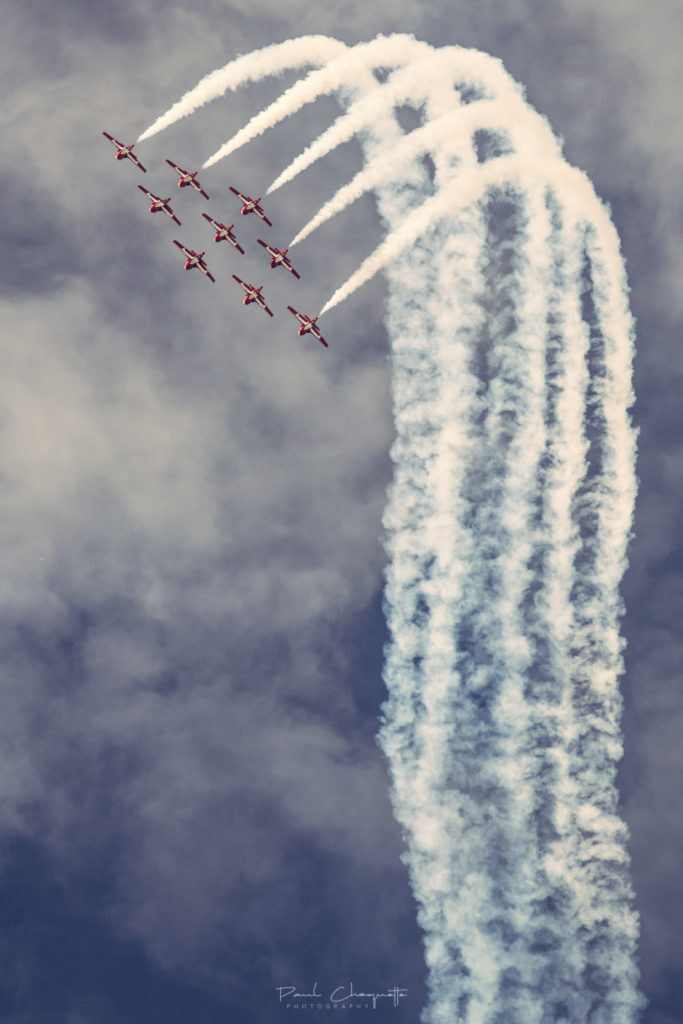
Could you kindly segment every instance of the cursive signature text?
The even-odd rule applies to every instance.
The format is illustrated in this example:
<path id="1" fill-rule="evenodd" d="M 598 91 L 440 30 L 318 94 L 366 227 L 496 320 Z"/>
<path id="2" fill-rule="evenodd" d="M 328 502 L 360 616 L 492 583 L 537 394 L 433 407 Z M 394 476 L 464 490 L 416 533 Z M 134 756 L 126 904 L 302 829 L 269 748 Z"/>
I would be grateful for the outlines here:
<path id="1" fill-rule="evenodd" d="M 377 1008 L 378 1000 L 390 999 L 395 1008 L 399 1005 L 400 1000 L 407 997 L 407 989 L 397 986 L 391 988 L 384 992 L 358 992 L 354 990 L 353 981 L 347 986 L 336 986 L 328 998 L 330 1003 L 339 1004 L 352 1000 L 371 1000 L 373 1009 Z M 316 979 L 311 992 L 299 992 L 296 986 L 276 986 L 280 1003 L 284 1000 L 315 999 L 319 1000 L 323 998 L 318 988 L 319 983 Z"/>

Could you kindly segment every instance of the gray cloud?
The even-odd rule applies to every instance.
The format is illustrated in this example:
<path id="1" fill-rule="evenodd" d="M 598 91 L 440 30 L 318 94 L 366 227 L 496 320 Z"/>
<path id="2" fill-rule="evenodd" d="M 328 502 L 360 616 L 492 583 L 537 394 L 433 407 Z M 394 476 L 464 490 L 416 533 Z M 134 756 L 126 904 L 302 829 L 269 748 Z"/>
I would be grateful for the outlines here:
<path id="1" fill-rule="evenodd" d="M 642 958 L 648 987 L 664 999 L 647 1024 L 681 1020 L 671 975 L 680 969 L 680 931 L 672 914 L 683 840 L 675 813 L 680 723 L 678 519 L 682 483 L 678 456 L 680 260 L 677 10 L 672 6 L 545 4 L 440 4 L 312 5 L 295 0 L 286 7 L 260 2 L 248 13 L 216 3 L 199 9 L 182 5 L 14 5 L 4 21 L 5 151 L 0 167 L 4 182 L 2 475 L 3 763 L 3 830 L 41 837 L 72 877 L 95 854 L 116 883 L 111 919 L 161 959 L 220 975 L 224 920 L 256 943 L 273 934 L 272 963 L 282 960 L 286 918 L 309 869 L 301 847 L 341 860 L 344 895 L 351 901 L 346 935 L 377 931 L 392 950 L 391 931 L 410 900 L 395 864 L 401 845 L 387 808 L 384 772 L 373 745 L 374 711 L 359 716 L 351 693 L 352 653 L 343 649 L 381 585 L 380 523 L 392 430 L 382 329 L 383 291 L 376 283 L 329 317 L 332 350 L 324 354 L 298 338 L 283 312 L 273 324 L 238 303 L 229 274 L 259 275 L 279 309 L 292 297 L 291 284 L 249 258 L 208 248 L 219 284 L 184 273 L 171 244 L 174 227 L 148 215 L 136 183 L 175 197 L 189 244 L 204 245 L 199 200 L 179 193 L 162 159 L 200 162 L 277 91 L 273 82 L 252 88 L 148 144 L 149 175 L 115 162 L 102 128 L 130 139 L 204 73 L 239 53 L 299 32 L 324 31 L 352 42 L 380 31 L 412 31 L 433 43 L 460 42 L 500 55 L 565 138 L 567 152 L 613 205 L 630 272 L 641 345 L 636 370 L 642 485 L 627 582 L 626 755 L 622 772 L 643 926 Z M 257 229 L 230 204 L 225 185 L 267 184 L 330 117 L 332 100 L 261 140 L 209 176 L 210 209 L 238 227 L 253 251 Z M 329 224 L 302 254 L 301 304 L 317 308 L 381 237 L 370 199 Z M 290 236 L 360 161 L 352 145 L 275 197 L 276 237 Z M 389 877 L 382 928 L 363 905 Z M 355 899 L 362 861 L 372 865 Z M 305 922 L 321 928 L 322 908 Z M 248 907 L 237 896 L 244 880 Z"/>

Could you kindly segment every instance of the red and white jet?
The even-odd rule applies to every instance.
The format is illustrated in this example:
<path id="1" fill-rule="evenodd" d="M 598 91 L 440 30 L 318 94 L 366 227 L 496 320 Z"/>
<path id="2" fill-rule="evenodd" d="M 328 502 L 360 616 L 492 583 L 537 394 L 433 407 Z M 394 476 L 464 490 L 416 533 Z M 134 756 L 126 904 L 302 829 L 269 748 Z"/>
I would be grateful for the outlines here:
<path id="1" fill-rule="evenodd" d="M 108 133 L 103 131 L 102 134 L 110 140 L 117 148 L 117 152 L 115 156 L 116 160 L 129 159 L 144 173 L 146 173 L 146 169 L 141 163 L 137 157 L 133 152 L 134 144 L 125 145 L 117 140 Z"/>
<path id="2" fill-rule="evenodd" d="M 166 199 L 162 199 L 141 185 L 136 186 L 153 201 L 149 208 L 149 212 L 154 213 L 163 210 L 177 225 L 181 225 L 180 221 L 174 213 L 170 205 L 170 196 Z"/>
<path id="3" fill-rule="evenodd" d="M 297 312 L 291 305 L 286 307 L 299 321 L 301 325 L 298 332 L 300 336 L 310 333 L 325 347 L 329 347 L 316 324 L 318 317 L 310 317 L 304 314 Z"/>
<path id="4" fill-rule="evenodd" d="M 230 185 L 229 188 L 244 204 L 241 211 L 242 216 L 252 212 L 256 213 L 268 226 L 272 227 L 272 223 L 265 215 L 260 205 L 259 206 L 261 197 L 254 199 L 243 194 Z"/>
<path id="5" fill-rule="evenodd" d="M 187 258 L 185 264 L 185 269 L 189 270 L 196 267 L 207 276 L 210 281 L 215 283 L 215 279 L 208 270 L 203 259 L 205 252 L 198 253 L 184 246 L 177 239 L 172 240 L 176 246 L 181 249 Z"/>
<path id="6" fill-rule="evenodd" d="M 204 198 L 208 200 L 209 196 L 203 189 L 200 184 L 196 179 L 197 171 L 193 172 L 188 172 L 178 166 L 172 161 L 166 158 L 166 162 L 179 174 L 179 180 L 177 184 L 180 188 L 190 186 L 200 193 Z"/>
<path id="7" fill-rule="evenodd" d="M 272 258 L 270 262 L 270 267 L 274 269 L 280 264 L 298 279 L 300 279 L 300 275 L 293 267 L 286 255 L 288 249 L 280 250 L 269 245 L 261 239 L 257 239 L 258 244 L 265 248 Z"/>
<path id="8" fill-rule="evenodd" d="M 250 284 L 247 284 L 234 274 L 231 276 L 242 288 L 246 293 L 243 301 L 245 305 L 252 303 L 256 303 L 271 317 L 273 317 L 273 313 L 266 304 L 261 292 L 263 286 L 256 287 Z"/>
<path id="9" fill-rule="evenodd" d="M 214 220 L 206 212 L 201 215 L 213 226 L 216 231 L 213 241 L 218 243 L 222 240 L 227 240 L 243 255 L 244 251 L 237 241 L 232 231 L 233 225 L 227 226 Z"/>

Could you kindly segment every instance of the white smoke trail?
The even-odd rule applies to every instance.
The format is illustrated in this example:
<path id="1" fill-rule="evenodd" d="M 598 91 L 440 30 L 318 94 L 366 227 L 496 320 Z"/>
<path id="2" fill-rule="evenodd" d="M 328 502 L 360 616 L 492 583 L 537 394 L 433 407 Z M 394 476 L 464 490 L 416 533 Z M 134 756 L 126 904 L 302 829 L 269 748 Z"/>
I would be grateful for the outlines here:
<path id="1" fill-rule="evenodd" d="M 432 55 L 394 73 L 383 86 L 353 105 L 284 170 L 267 190 L 268 195 L 290 181 L 316 161 L 372 124 L 378 118 L 394 107 L 410 100 L 416 104 L 426 101 L 448 74 L 458 70 L 460 53 L 459 48 L 446 48 L 436 56 Z M 458 117 L 462 118 L 462 130 L 494 129 L 517 138 L 521 132 L 535 133 L 533 137 L 539 149 L 545 144 L 543 156 L 548 159 L 560 156 L 560 148 L 546 120 L 524 103 L 516 92 L 504 99 L 479 101 L 451 113 L 454 120 L 452 127 L 459 131 Z M 482 106 L 492 111 L 499 123 L 486 124 L 479 113 Z M 430 121 L 424 128 L 433 128 L 439 121 Z M 454 105 L 455 97 L 451 96 L 451 109 Z M 442 133 L 446 126 L 441 124 Z"/>
<path id="2" fill-rule="evenodd" d="M 206 169 L 303 107 L 321 96 L 352 87 L 356 81 L 361 82 L 370 67 L 392 67 L 406 60 L 415 60 L 435 51 L 412 36 L 398 34 L 389 37 L 381 36 L 366 44 L 358 44 L 332 60 L 324 67 L 310 73 L 305 80 L 294 85 L 269 107 L 251 119 L 247 126 L 220 147 L 202 166 Z M 482 87 L 487 86 L 495 93 L 513 93 L 523 97 L 522 89 L 505 71 L 501 62 L 482 54 L 459 47 L 450 47 L 449 51 L 457 58 L 452 71 L 461 79 L 473 80 Z M 248 64 L 250 78 L 257 78 L 255 70 Z M 306 46 L 312 37 L 303 37 Z"/>
<path id="3" fill-rule="evenodd" d="M 501 947 L 497 936 L 483 934 L 475 921 L 485 921 L 491 910 L 486 873 L 472 868 L 487 861 L 486 838 L 491 833 L 467 796 L 444 807 L 438 821 L 427 828 L 428 809 L 438 799 L 449 771 L 459 771 L 457 760 L 470 761 L 473 751 L 467 751 L 467 708 L 462 705 L 454 735 L 453 638 L 460 619 L 477 615 L 480 631 L 495 635 L 500 657 L 511 674 L 501 710 L 497 756 L 486 783 L 500 793 L 513 788 L 517 800 L 507 802 L 518 817 L 531 800 L 524 774 L 524 759 L 513 742 L 525 716 L 525 703 L 520 697 L 526 656 L 513 624 L 526 577 L 524 544 L 503 552 L 499 602 L 504 596 L 507 630 L 499 631 L 500 606 L 486 615 L 481 613 L 481 586 L 466 586 L 467 578 L 480 573 L 478 544 L 465 522 L 467 514 L 462 500 L 468 462 L 476 458 L 471 424 L 472 408 L 484 411 L 469 373 L 469 343 L 481 327 L 482 311 L 473 305 L 453 320 L 459 300 L 445 291 L 439 301 L 447 307 L 437 334 L 439 385 L 446 375 L 449 383 L 437 397 L 430 367 L 417 384 L 417 367 L 412 364 L 404 386 L 414 395 L 425 394 L 422 421 L 433 426 L 430 433 L 419 432 L 414 417 L 397 408 L 397 422 L 406 429 L 405 453 L 394 451 L 397 471 L 390 501 L 396 520 L 386 522 L 401 543 L 415 536 L 403 530 L 410 487 L 422 498 L 422 512 L 409 515 L 414 525 L 424 522 L 431 535 L 418 535 L 415 555 L 403 569 L 400 548 L 392 547 L 387 593 L 391 609 L 390 626 L 396 639 L 385 671 L 389 689 L 401 710 L 414 718 L 416 701 L 422 709 L 409 746 L 396 758 L 395 740 L 405 732 L 404 718 L 383 730 L 383 745 L 388 750 L 398 796 L 399 818 L 412 837 L 409 860 L 424 907 L 420 922 L 428 933 L 427 950 L 434 972 L 447 977 L 453 952 L 443 946 L 444 918 L 453 922 L 475 919 L 462 942 L 462 967 L 472 973 L 477 962 L 491 966 L 471 992 L 482 1016 L 501 1003 L 495 984 L 497 971 L 515 969 L 515 955 Z M 517 348 L 526 341 L 535 355 L 531 374 L 528 359 L 520 395 L 513 394 L 511 379 L 500 373 L 498 393 L 487 404 L 489 427 L 480 441 L 501 454 L 500 438 L 509 402 L 514 400 L 525 425 L 507 453 L 508 470 L 513 483 L 498 514 L 498 530 L 520 532 L 518 520 L 527 507 L 542 432 L 544 280 L 547 260 L 543 210 L 528 218 L 527 266 L 520 268 L 520 282 L 529 270 L 542 285 L 527 289 L 520 310 L 520 339 L 506 337 L 505 322 L 500 322 L 499 358 L 506 360 L 519 390 Z M 471 274 L 484 244 L 482 216 L 468 226 L 465 250 L 456 261 Z M 453 1020 L 452 978 L 443 992 L 434 993 L 432 1020 Z M 514 862 L 522 866 L 530 856 L 524 830 L 508 810 L 507 841 L 523 847 Z M 454 863 L 449 835 L 463 820 L 477 821 Z M 413 347 L 429 351 L 432 325 L 410 324 Z M 424 460 L 432 468 L 427 482 L 414 479 L 421 466 L 412 459 L 416 446 L 424 447 Z M 418 603 L 431 621 L 428 631 L 411 623 Z M 531 1022 L 539 1018 L 522 1000 L 523 1020 Z M 401 688 L 412 678 L 415 691 L 408 702 Z M 431 560 L 429 580 L 423 579 L 426 552 Z M 466 893 L 457 877 L 459 865 L 467 879 Z M 424 510 L 424 498 L 433 492 L 433 509 Z M 485 676 L 474 684 L 479 691 L 488 684 Z M 392 583 L 398 566 L 400 574 L 394 594 Z M 457 282 L 466 289 L 467 274 Z M 414 663 L 421 662 L 417 679 Z M 542 207 L 542 193 L 534 205 Z M 458 579 L 466 584 L 454 589 Z"/>
<path id="4" fill-rule="evenodd" d="M 635 439 L 625 411 L 632 400 L 630 377 L 633 329 L 627 305 L 624 275 L 616 233 L 605 211 L 587 233 L 585 255 L 589 265 L 584 293 L 584 316 L 590 327 L 587 359 L 590 371 L 586 394 L 585 419 L 589 443 L 586 470 L 578 489 L 573 508 L 577 533 L 575 565 L 579 565 L 572 590 L 571 650 L 575 652 L 571 676 L 573 702 L 576 713 L 573 776 L 577 792 L 577 858 L 583 867 L 586 897 L 581 916 L 594 988 L 604 987 L 607 979 L 615 978 L 613 999 L 628 1009 L 637 979 L 632 953 L 637 931 L 636 920 L 625 911 L 632 894 L 627 872 L 626 830 L 618 815 L 615 774 L 622 751 L 620 732 L 621 699 L 616 681 L 621 667 L 621 645 L 618 629 L 620 610 L 618 587 L 623 572 L 635 490 Z"/>
<path id="5" fill-rule="evenodd" d="M 633 335 L 619 244 L 613 225 L 585 175 L 566 164 L 546 121 L 526 107 L 522 91 L 495 59 L 456 47 L 437 52 L 402 35 L 331 53 L 328 66 L 312 73 L 225 145 L 238 145 L 329 90 L 349 102 L 347 113 L 282 174 L 293 176 L 351 131 L 360 131 L 367 166 L 299 232 L 296 242 L 367 188 L 374 188 L 388 237 L 322 308 L 329 311 L 380 269 L 386 270 L 396 439 L 392 449 L 395 470 L 385 517 L 388 563 L 385 594 L 390 637 L 384 673 L 388 693 L 379 740 L 390 764 L 393 808 L 406 833 L 408 863 L 424 936 L 430 998 L 422 1020 L 440 1024 L 632 1024 L 640 1008 L 634 959 L 637 928 L 627 870 L 626 833 L 617 813 L 615 770 L 621 753 L 619 595 L 635 491 L 635 440 L 628 416 Z M 426 124 L 401 140 L 391 107 L 401 101 L 424 104 Z M 510 154 L 481 153 L 477 132 L 504 137 Z M 431 52 L 442 73 L 420 76 L 414 69 Z M 400 69 L 382 86 L 370 72 L 376 67 Z M 416 158 L 427 151 L 433 156 L 433 184 Z"/>
<path id="6" fill-rule="evenodd" d="M 428 95 L 431 83 L 447 71 L 451 56 L 447 51 L 442 51 L 437 59 L 430 53 L 425 59 L 415 61 L 391 74 L 385 83 L 348 108 L 345 114 L 325 131 L 299 156 L 285 169 L 266 191 L 270 194 L 295 177 L 313 163 L 366 128 L 395 107 L 406 102 L 409 98 L 414 102 Z"/>
<path id="7" fill-rule="evenodd" d="M 208 168 L 281 121 L 299 111 L 302 107 L 320 97 L 360 83 L 365 80 L 369 67 L 380 64 L 394 63 L 419 50 L 425 50 L 425 44 L 420 44 L 411 36 L 379 37 L 371 42 L 347 50 L 321 68 L 313 71 L 302 81 L 296 83 L 266 109 L 253 117 L 249 123 L 204 162 L 203 167 Z"/>
<path id="8" fill-rule="evenodd" d="M 585 217 L 590 214 L 591 208 L 598 205 L 592 185 L 581 171 L 562 162 L 528 159 L 514 155 L 501 157 L 465 175 L 423 203 L 410 219 L 389 235 L 334 294 L 321 309 L 321 315 L 338 305 L 428 231 L 444 216 L 481 199 L 492 186 L 505 187 L 532 180 L 563 187 L 567 190 L 572 206 Z"/>
<path id="9" fill-rule="evenodd" d="M 390 152 L 384 152 L 361 169 L 347 185 L 341 187 L 338 191 L 299 232 L 290 243 L 290 247 L 302 241 L 324 223 L 366 192 L 390 181 L 403 166 L 426 152 L 431 152 L 448 143 L 452 146 L 461 146 L 472 141 L 473 132 L 483 129 L 509 136 L 516 148 L 520 144 L 522 132 L 532 136 L 536 156 L 542 160 L 558 159 L 562 155 L 559 143 L 549 132 L 547 137 L 541 132 L 547 123 L 525 105 L 517 108 L 513 100 L 485 100 L 478 103 L 447 112 L 416 129 L 397 143 Z M 268 190 L 273 191 L 284 174 L 289 181 L 292 164 Z"/>
<path id="10" fill-rule="evenodd" d="M 337 40 L 325 36 L 313 35 L 301 39 L 289 40 L 280 44 L 274 44 L 257 52 L 244 55 L 207 75 L 166 112 L 154 121 L 138 138 L 139 142 L 151 137 L 215 99 L 251 81 L 258 81 L 265 77 L 310 64 L 321 64 L 333 59 L 346 49 L 345 45 Z"/>
<path id="11" fill-rule="evenodd" d="M 393 180 L 396 170 L 437 146 L 439 142 L 455 132 L 459 111 L 452 111 L 437 120 L 428 122 L 398 141 L 391 151 L 381 153 L 360 170 L 350 182 L 340 188 L 330 200 L 312 217 L 289 243 L 290 248 L 306 238 L 319 227 L 368 191 L 376 188 L 385 182 Z"/>

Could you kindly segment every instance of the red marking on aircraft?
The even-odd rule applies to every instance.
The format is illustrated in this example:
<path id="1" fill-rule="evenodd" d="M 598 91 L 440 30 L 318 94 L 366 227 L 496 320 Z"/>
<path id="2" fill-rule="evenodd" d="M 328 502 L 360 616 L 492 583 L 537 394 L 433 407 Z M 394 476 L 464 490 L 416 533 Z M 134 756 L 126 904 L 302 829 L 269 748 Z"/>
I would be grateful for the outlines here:
<path id="1" fill-rule="evenodd" d="M 301 325 L 298 332 L 300 336 L 310 332 L 324 347 L 328 348 L 329 346 L 316 324 L 318 317 L 310 317 L 297 311 L 292 307 L 288 305 L 287 308 L 299 321 Z"/>
<path id="2" fill-rule="evenodd" d="M 261 292 L 263 285 L 256 287 L 242 281 L 237 275 L 232 274 L 233 279 L 237 282 L 246 293 L 243 301 L 246 306 L 254 302 L 261 307 L 270 317 L 273 317 L 273 313 L 266 304 Z"/>
<path id="3" fill-rule="evenodd" d="M 269 226 L 272 227 L 272 223 L 264 213 L 260 203 L 261 197 L 254 199 L 240 192 L 232 186 L 228 187 L 244 203 L 240 214 L 245 215 L 253 212 Z"/>
<path id="4" fill-rule="evenodd" d="M 149 212 L 154 213 L 161 211 L 165 212 L 176 224 L 181 225 L 180 221 L 174 213 L 170 205 L 170 197 L 163 199 L 153 193 L 141 185 L 136 186 L 153 201 L 149 208 Z"/>
<path id="5" fill-rule="evenodd" d="M 196 268 L 206 275 L 211 282 L 215 282 L 215 279 L 208 270 L 203 258 L 206 252 L 198 253 L 186 247 L 176 239 L 172 240 L 176 246 L 181 249 L 187 258 L 185 264 L 185 270 Z"/>
<path id="6" fill-rule="evenodd" d="M 222 240 L 227 240 L 242 254 L 244 254 L 244 250 L 238 243 L 232 230 L 233 224 L 227 226 L 213 219 L 206 212 L 201 214 L 213 227 L 216 231 L 213 241 L 218 243 Z"/>
<path id="7" fill-rule="evenodd" d="M 279 250 L 260 239 L 256 239 L 258 243 L 265 248 L 272 258 L 270 261 L 270 267 L 274 269 L 279 265 L 282 266 L 298 279 L 300 279 L 300 275 L 293 267 L 290 260 L 286 255 L 289 249 Z"/>
<path id="8" fill-rule="evenodd" d="M 117 148 L 117 152 L 114 159 L 120 160 L 125 159 L 129 159 L 144 173 L 146 173 L 146 169 L 141 163 L 136 155 L 132 151 L 135 144 L 126 145 L 120 142 L 108 133 L 104 131 L 101 133 L 110 140 Z"/>
<path id="9" fill-rule="evenodd" d="M 204 190 L 196 179 L 197 171 L 189 172 L 183 169 L 167 158 L 166 161 L 176 172 L 179 176 L 178 187 L 183 188 L 189 186 L 193 188 L 202 195 L 205 199 L 209 199 L 208 195 Z"/>

